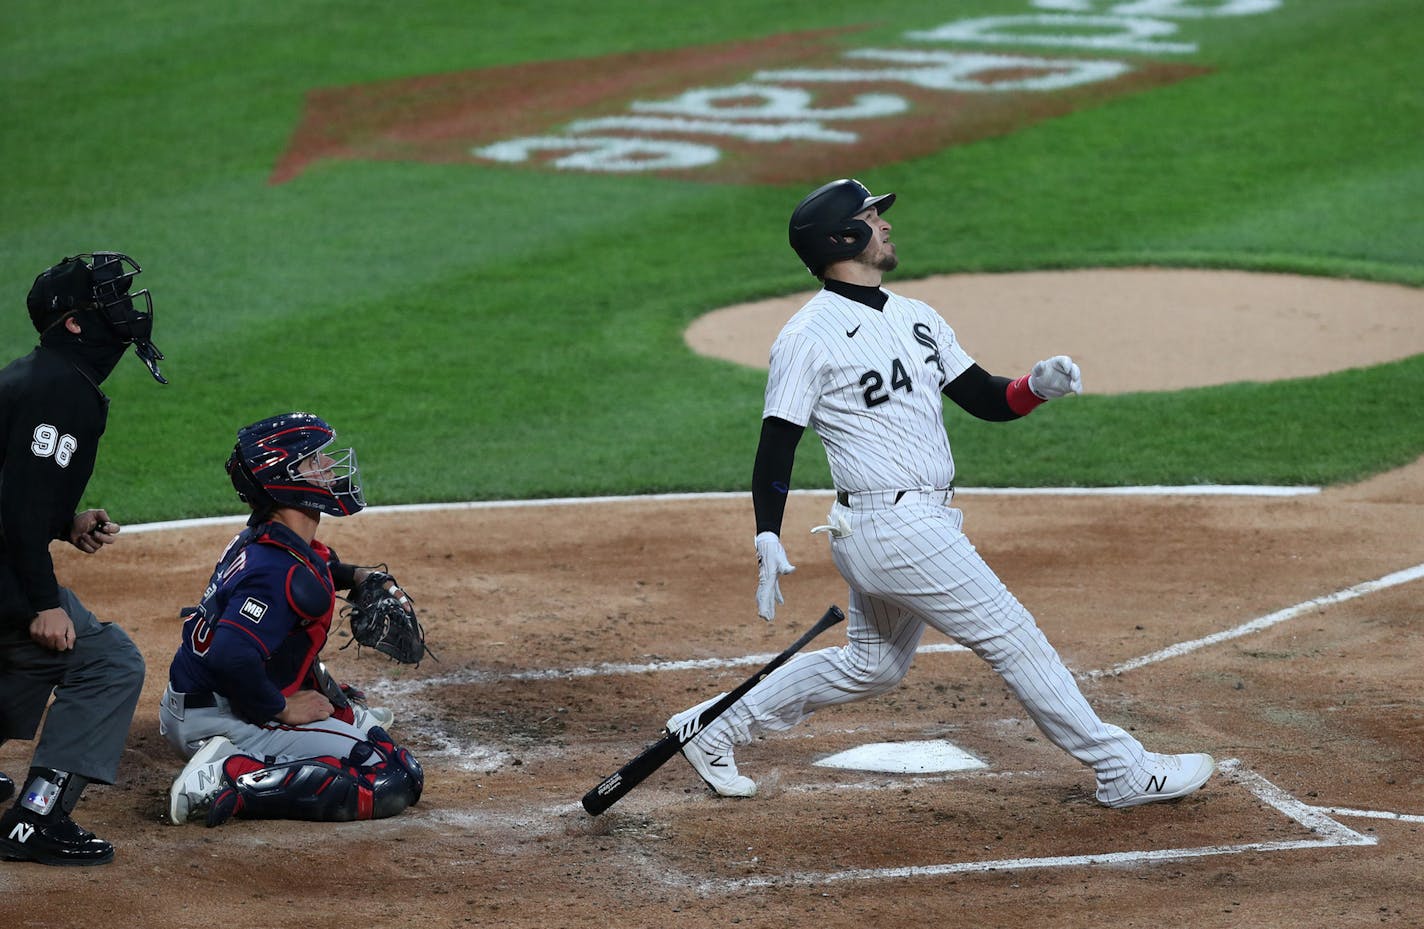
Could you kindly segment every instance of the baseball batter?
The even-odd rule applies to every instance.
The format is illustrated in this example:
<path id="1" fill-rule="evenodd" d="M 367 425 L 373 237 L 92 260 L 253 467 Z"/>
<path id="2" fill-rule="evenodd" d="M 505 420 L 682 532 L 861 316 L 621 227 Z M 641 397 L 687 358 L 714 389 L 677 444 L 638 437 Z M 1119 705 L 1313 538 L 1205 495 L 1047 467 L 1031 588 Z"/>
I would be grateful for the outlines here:
<path id="1" fill-rule="evenodd" d="M 815 428 L 826 449 L 837 496 L 826 525 L 812 531 L 828 533 L 833 561 L 849 585 L 848 644 L 798 656 L 774 672 L 684 747 L 683 754 L 709 786 L 723 796 L 752 797 L 757 785 L 736 769 L 732 750 L 761 730 L 785 730 L 818 709 L 886 692 L 904 678 L 925 628 L 932 627 L 971 649 L 1000 674 L 1047 738 L 1096 772 L 1096 798 L 1107 807 L 1125 807 L 1189 795 L 1208 781 L 1215 764 L 1207 754 L 1166 755 L 1148 752 L 1132 735 L 1100 720 L 1031 616 L 983 561 L 962 531 L 963 512 L 951 507 L 955 471 L 942 413 L 943 396 L 980 420 L 1005 421 L 1023 417 L 1044 401 L 1082 392 L 1080 368 L 1065 356 L 1050 357 L 1016 380 L 992 375 L 976 364 L 946 322 L 929 305 L 880 288 L 882 277 L 899 263 L 885 218 L 897 195 L 873 196 L 858 180 L 842 179 L 820 187 L 801 201 L 790 218 L 790 244 L 824 288 L 790 319 L 772 346 L 761 435 L 753 471 L 759 614 L 770 621 L 781 598 L 779 576 L 794 571 L 779 536 L 796 448 L 806 426 Z M 667 728 L 674 731 L 709 701 L 671 717 Z"/>

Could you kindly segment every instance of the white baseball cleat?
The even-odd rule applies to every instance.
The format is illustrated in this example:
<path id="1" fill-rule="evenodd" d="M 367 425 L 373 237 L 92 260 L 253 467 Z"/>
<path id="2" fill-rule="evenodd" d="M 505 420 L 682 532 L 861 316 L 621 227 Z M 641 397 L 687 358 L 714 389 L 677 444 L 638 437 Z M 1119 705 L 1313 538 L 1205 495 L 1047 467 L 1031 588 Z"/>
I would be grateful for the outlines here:
<path id="1" fill-rule="evenodd" d="M 361 728 L 368 728 L 373 726 L 388 730 L 394 719 L 394 712 L 388 707 L 369 707 L 358 705 L 352 705 L 357 719 L 357 725 Z"/>
<path id="2" fill-rule="evenodd" d="M 720 796 L 733 797 L 751 797 L 757 793 L 757 785 L 753 780 L 739 774 L 734 760 L 732 744 L 729 739 L 709 738 L 709 730 L 703 730 L 682 746 L 682 753 L 697 773 L 712 790 Z M 693 720 L 703 709 L 719 699 L 720 695 L 673 716 L 667 722 L 668 732 L 675 732 Z"/>
<path id="3" fill-rule="evenodd" d="M 1178 799 L 1192 793 L 1205 784 L 1214 771 L 1214 760 L 1210 755 L 1202 753 L 1169 755 L 1149 753 L 1143 765 L 1105 783 L 1099 783 L 1096 794 L 1099 803 L 1112 808 L 1124 808 L 1148 803 Z"/>
<path id="4" fill-rule="evenodd" d="M 203 743 L 170 787 L 169 801 L 169 820 L 171 824 L 180 825 L 186 822 L 191 815 L 207 808 L 222 787 L 222 762 L 237 751 L 235 747 L 226 737 L 214 736 Z"/>

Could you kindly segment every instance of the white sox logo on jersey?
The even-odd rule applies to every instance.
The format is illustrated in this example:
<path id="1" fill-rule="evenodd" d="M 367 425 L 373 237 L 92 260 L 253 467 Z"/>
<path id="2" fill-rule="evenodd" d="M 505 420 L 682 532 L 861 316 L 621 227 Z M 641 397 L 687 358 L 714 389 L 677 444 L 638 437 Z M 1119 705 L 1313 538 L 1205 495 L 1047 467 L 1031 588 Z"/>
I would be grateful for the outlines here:
<path id="1" fill-rule="evenodd" d="M 931 350 L 931 354 L 924 359 L 926 363 L 933 362 L 939 371 L 942 385 L 945 379 L 945 372 L 938 346 L 934 339 L 929 326 L 922 322 L 916 322 L 913 327 L 914 338 L 920 344 Z"/>

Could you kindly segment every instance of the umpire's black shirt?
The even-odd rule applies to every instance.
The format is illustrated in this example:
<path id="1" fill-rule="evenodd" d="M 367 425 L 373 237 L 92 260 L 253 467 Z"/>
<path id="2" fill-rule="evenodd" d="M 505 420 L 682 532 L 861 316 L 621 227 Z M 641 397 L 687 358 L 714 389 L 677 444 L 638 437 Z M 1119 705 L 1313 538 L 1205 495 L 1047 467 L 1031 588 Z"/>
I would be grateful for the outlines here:
<path id="1" fill-rule="evenodd" d="M 13 638 L 40 611 L 59 606 L 58 586 L 49 549 L 51 540 L 67 538 L 81 498 L 94 469 L 98 442 L 107 424 L 108 399 L 99 387 L 122 355 L 123 346 L 88 344 L 59 327 L 49 332 L 33 352 L 8 364 L 0 373 L 0 549 L 0 638 Z"/>

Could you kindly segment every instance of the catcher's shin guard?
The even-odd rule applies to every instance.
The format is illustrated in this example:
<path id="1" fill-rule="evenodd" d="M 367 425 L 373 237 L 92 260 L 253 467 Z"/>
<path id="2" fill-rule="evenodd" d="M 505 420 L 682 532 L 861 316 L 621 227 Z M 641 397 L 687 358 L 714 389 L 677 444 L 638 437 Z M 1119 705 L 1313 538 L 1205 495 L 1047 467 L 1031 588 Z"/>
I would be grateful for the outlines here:
<path id="1" fill-rule="evenodd" d="M 359 744 L 346 761 L 327 756 L 269 765 L 246 755 L 231 755 L 222 765 L 224 785 L 208 811 L 207 826 L 217 826 L 234 816 L 253 819 L 289 819 L 334 822 L 383 818 L 396 815 L 418 800 L 423 788 L 423 774 L 417 761 L 404 749 L 394 745 L 386 731 L 374 726 L 367 735 L 372 741 Z"/>
<path id="2" fill-rule="evenodd" d="M 269 766 L 250 756 L 234 755 L 224 761 L 222 768 L 224 785 L 208 811 L 207 825 L 215 827 L 233 816 L 252 819 L 292 819 L 314 821 L 347 821 L 372 818 L 373 802 L 371 790 L 357 772 L 342 765 L 339 760 L 328 756 L 294 761 Z"/>
<path id="3" fill-rule="evenodd" d="M 354 749 L 349 760 L 352 765 L 357 765 L 370 774 L 377 818 L 393 815 L 418 802 L 423 790 L 423 771 L 417 760 L 406 749 L 395 744 L 387 732 L 379 727 L 373 727 L 367 731 L 367 742 L 362 743 Z"/>

